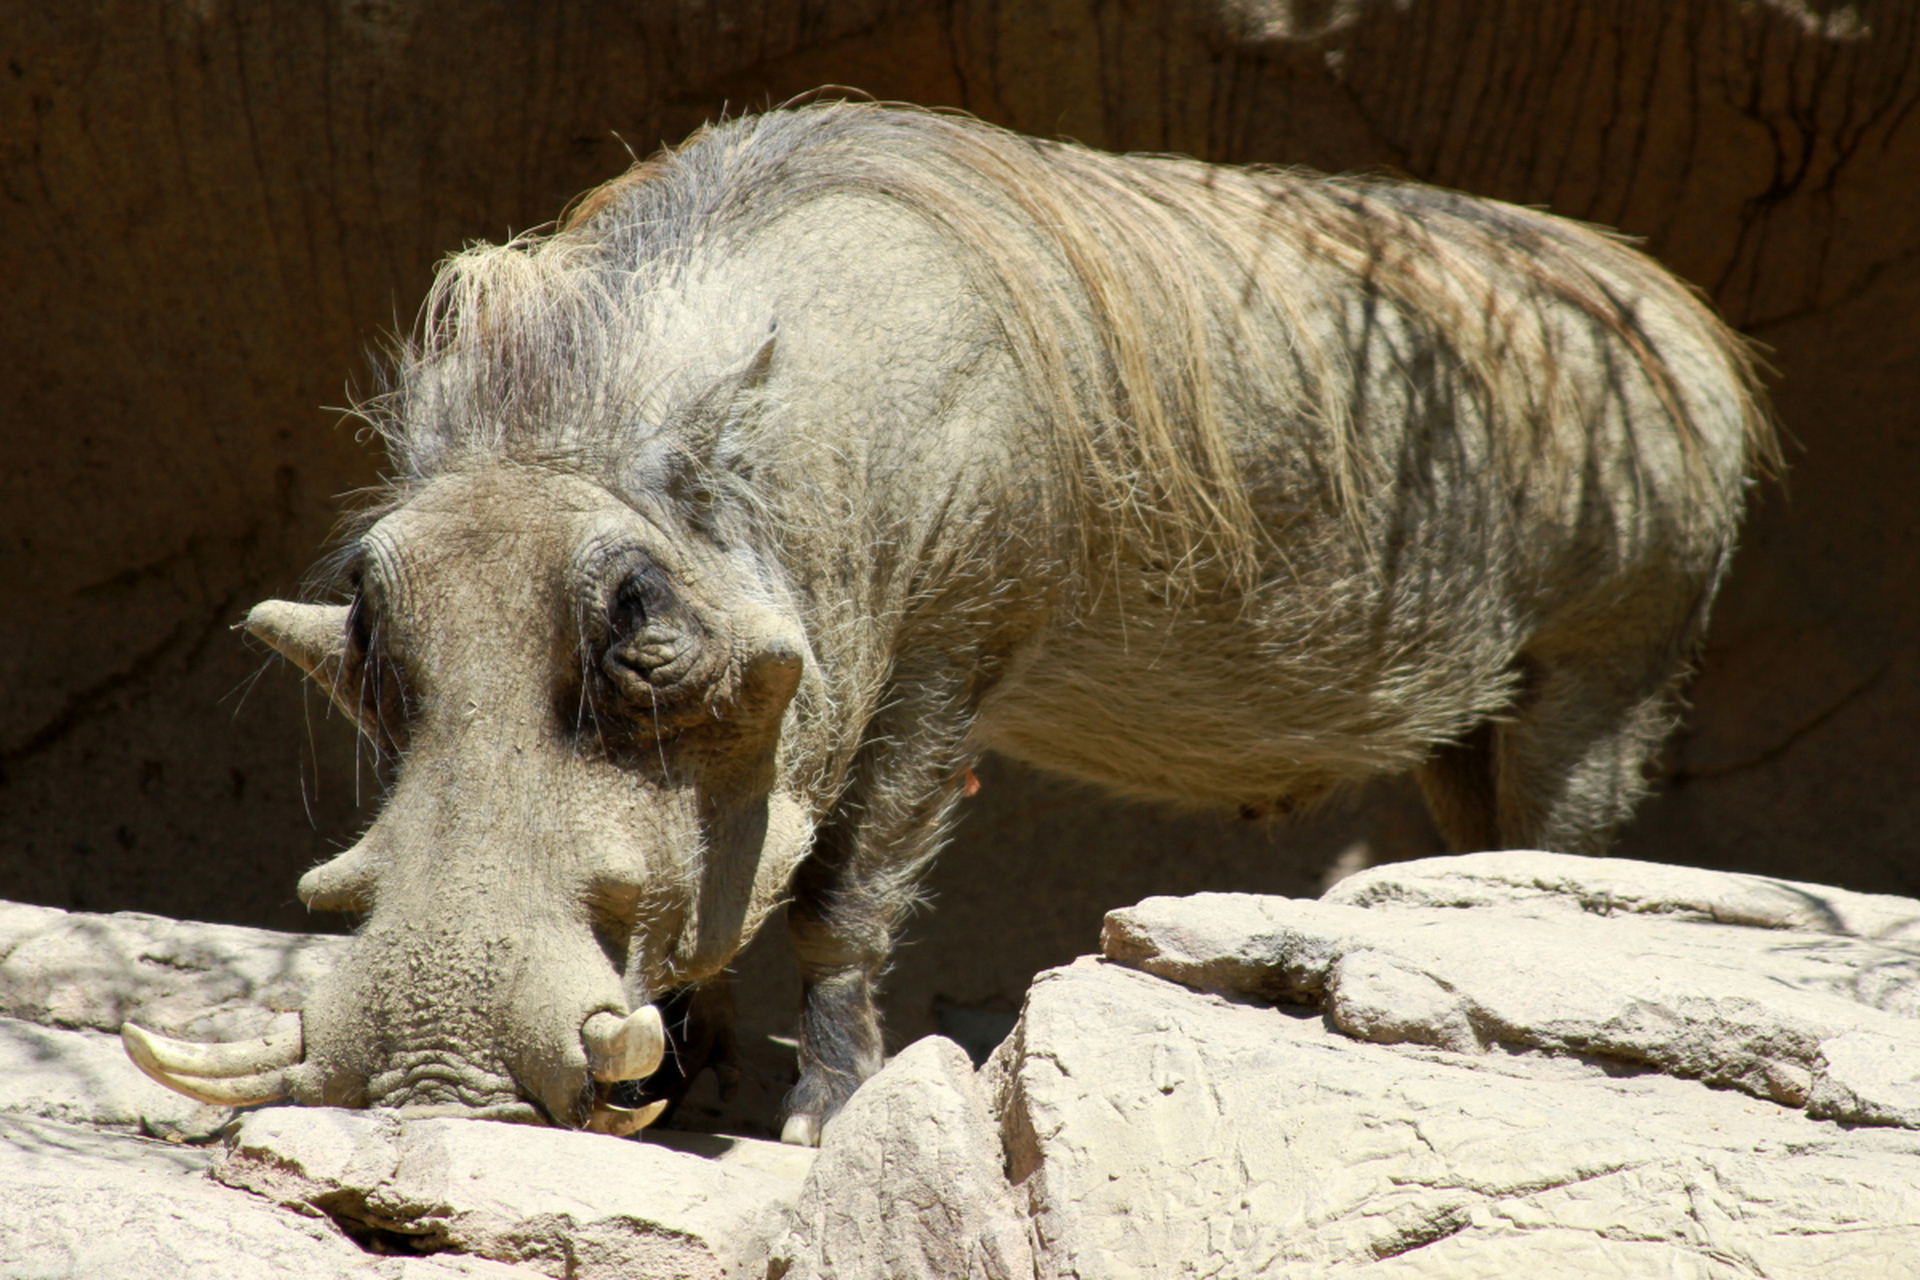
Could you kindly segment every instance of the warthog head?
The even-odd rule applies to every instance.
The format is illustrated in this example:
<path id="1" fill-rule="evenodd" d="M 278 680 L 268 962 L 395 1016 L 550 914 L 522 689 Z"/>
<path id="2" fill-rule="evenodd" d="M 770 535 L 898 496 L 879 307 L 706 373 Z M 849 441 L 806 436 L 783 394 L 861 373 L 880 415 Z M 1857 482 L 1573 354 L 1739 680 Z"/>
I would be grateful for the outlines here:
<path id="1" fill-rule="evenodd" d="M 247 1104 L 288 1096 L 305 1103 L 486 1116 L 624 1132 L 649 1122 L 660 1108 L 614 1106 L 610 1085 L 651 1075 L 663 1057 L 657 996 L 716 971 L 776 901 L 811 832 L 804 805 L 779 780 L 780 722 L 809 662 L 803 632 L 752 556 L 690 532 L 672 501 L 651 509 L 567 470 L 495 461 L 438 475 L 370 527 L 353 550 L 350 605 L 267 602 L 253 609 L 244 626 L 306 670 L 395 764 L 391 795 L 358 844 L 303 877 L 298 893 L 310 907 L 368 913 L 356 944 L 303 1010 L 300 1027 L 245 1045 L 185 1046 L 129 1025 L 125 1037 L 133 1058 L 164 1084 L 214 1103 Z"/>

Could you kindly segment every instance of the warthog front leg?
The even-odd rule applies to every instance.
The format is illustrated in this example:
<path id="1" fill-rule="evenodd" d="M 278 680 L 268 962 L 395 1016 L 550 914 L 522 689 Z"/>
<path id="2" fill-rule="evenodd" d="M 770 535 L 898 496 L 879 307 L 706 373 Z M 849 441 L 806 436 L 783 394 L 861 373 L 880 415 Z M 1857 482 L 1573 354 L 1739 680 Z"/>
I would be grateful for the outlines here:
<path id="1" fill-rule="evenodd" d="M 795 878 L 787 922 L 803 982 L 803 1005 L 798 1032 L 799 1080 L 789 1097 L 782 1140 L 803 1145 L 817 1145 L 822 1127 L 886 1060 L 876 994 L 897 930 L 914 901 L 920 876 L 947 836 L 971 760 L 963 748 L 964 728 L 948 707 L 929 709 L 925 700 L 903 699 L 874 731 L 855 764 L 852 784 Z M 889 734 L 888 727 L 912 725 L 912 733 Z"/>
<path id="2" fill-rule="evenodd" d="M 799 1081 L 788 1097 L 782 1140 L 803 1145 L 817 1145 L 823 1124 L 842 1107 L 860 1083 L 878 1071 L 884 1061 L 882 1032 L 875 1000 L 877 981 L 890 949 L 891 932 L 873 903 L 857 908 L 835 889 L 837 877 L 809 866 L 788 910 L 789 929 L 803 981 L 803 1001 L 798 1032 Z"/>

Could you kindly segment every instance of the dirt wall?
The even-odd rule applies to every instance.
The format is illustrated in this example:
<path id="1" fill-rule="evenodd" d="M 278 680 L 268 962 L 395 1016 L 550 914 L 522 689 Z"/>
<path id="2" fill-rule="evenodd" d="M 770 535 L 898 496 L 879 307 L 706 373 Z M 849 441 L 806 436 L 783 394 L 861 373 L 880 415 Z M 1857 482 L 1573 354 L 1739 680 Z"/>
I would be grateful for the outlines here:
<path id="1" fill-rule="evenodd" d="M 317 927 L 292 896 L 297 874 L 354 838 L 373 790 L 339 718 L 229 629 L 254 599 L 294 591 L 324 546 L 340 495 L 376 480 L 382 460 L 335 411 L 368 376 L 367 350 L 410 319 L 440 255 L 547 221 L 572 197 L 706 119 L 835 82 L 1101 146 L 1342 169 L 1387 169 L 1627 229 L 1768 347 L 1793 466 L 1788 486 L 1762 490 L 1659 793 L 1623 840 L 1622 854 L 1920 894 L 1920 591 L 1920 12 L 1903 3 L 1465 0 L 1140 3 L 485 2 L 176 0 L 153 4 L 4 1 L 0 14 L 0 602 L 0 898 L 300 928 Z M 1033 969 L 1090 948 L 1105 907 L 1209 886 L 1312 893 L 1331 869 L 1432 850 L 1436 840 L 1405 786 L 1371 787 L 1290 828 L 1145 813 L 992 764 L 893 980 L 895 1025 L 905 1034 L 1005 1006 Z M 771 1008 L 785 978 L 766 976 L 748 997 Z"/>

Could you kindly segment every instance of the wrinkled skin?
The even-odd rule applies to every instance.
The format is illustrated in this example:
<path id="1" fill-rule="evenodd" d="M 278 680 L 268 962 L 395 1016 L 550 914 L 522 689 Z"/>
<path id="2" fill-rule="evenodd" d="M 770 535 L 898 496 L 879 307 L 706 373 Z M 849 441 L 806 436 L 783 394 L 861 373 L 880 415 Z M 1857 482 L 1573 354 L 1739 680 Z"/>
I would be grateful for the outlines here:
<path id="1" fill-rule="evenodd" d="M 362 537 L 352 574 L 358 589 L 330 688 L 402 755 L 397 784 L 379 818 L 355 848 L 302 879 L 301 896 L 312 905 L 372 912 L 361 942 L 305 1011 L 306 1058 L 287 1079 L 298 1102 L 421 1107 L 586 1124 L 595 1100 L 579 1029 L 594 1012 L 637 1009 L 660 993 L 708 977 L 779 896 L 810 835 L 793 799 L 774 784 L 775 727 L 801 669 L 798 638 L 730 593 L 724 564 L 687 562 L 687 545 L 593 484 L 535 469 L 505 467 L 440 479 Z M 705 934 L 687 924 L 711 898 L 727 900 Z M 722 885 L 708 872 L 739 867 L 747 881 Z M 489 618 L 484 627 L 447 626 L 448 618 Z"/>

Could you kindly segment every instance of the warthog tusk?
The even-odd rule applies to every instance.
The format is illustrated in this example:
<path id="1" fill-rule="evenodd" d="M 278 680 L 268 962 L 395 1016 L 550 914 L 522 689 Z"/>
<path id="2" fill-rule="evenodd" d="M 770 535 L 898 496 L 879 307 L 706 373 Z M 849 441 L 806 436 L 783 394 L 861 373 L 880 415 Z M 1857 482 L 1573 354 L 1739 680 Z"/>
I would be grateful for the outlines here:
<path id="1" fill-rule="evenodd" d="M 220 1106 L 246 1106 L 276 1101 L 286 1096 L 285 1069 L 301 1060 L 303 1053 L 302 1025 L 297 1017 L 259 1039 L 227 1044 L 195 1044 L 157 1035 L 131 1022 L 122 1025 L 122 1041 L 131 1060 L 149 1077 L 171 1089 L 202 1102 Z"/>
<path id="2" fill-rule="evenodd" d="M 284 1069 L 259 1074 L 222 1078 L 175 1077 L 141 1066 L 151 1078 L 170 1089 L 202 1103 L 224 1107 L 244 1107 L 276 1102 L 285 1098 L 288 1092 Z"/>
<path id="3" fill-rule="evenodd" d="M 645 1078 L 657 1070 L 664 1055 L 665 1039 L 661 1017 L 656 1007 L 648 1005 L 625 1017 L 608 1011 L 596 1012 L 583 1023 L 581 1034 L 593 1077 L 606 1083 Z"/>
<path id="4" fill-rule="evenodd" d="M 596 1106 L 586 1125 L 587 1131 L 618 1136 L 629 1135 L 653 1123 L 667 1106 L 667 1100 L 662 1099 L 635 1109 L 620 1108 L 602 1104 Z"/>
<path id="5" fill-rule="evenodd" d="M 219 1044 L 190 1043 L 160 1036 L 128 1021 L 123 1027 L 123 1040 L 135 1061 L 165 1072 L 208 1078 L 231 1078 L 291 1066 L 303 1057 L 303 1025 L 297 1017 L 281 1021 L 263 1037 L 253 1040 Z"/>

